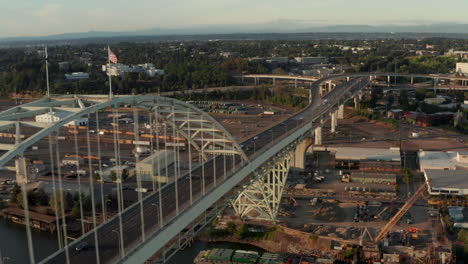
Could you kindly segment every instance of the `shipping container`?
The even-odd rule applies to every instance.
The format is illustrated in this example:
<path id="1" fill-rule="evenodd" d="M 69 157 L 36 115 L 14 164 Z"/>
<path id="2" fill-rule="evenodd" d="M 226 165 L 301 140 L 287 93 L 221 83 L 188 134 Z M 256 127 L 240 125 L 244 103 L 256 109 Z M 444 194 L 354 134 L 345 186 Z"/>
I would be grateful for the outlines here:
<path id="1" fill-rule="evenodd" d="M 230 262 L 233 254 L 234 252 L 234 250 L 230 249 L 226 249 L 216 248 L 212 250 L 211 251 L 207 256 L 208 261 L 209 260 L 216 261 L 223 261 Z"/>
<path id="2" fill-rule="evenodd" d="M 254 251 L 238 250 L 236 250 L 232 258 L 233 263 L 234 262 L 243 263 L 256 263 L 258 258 L 259 258 L 259 253 Z"/>

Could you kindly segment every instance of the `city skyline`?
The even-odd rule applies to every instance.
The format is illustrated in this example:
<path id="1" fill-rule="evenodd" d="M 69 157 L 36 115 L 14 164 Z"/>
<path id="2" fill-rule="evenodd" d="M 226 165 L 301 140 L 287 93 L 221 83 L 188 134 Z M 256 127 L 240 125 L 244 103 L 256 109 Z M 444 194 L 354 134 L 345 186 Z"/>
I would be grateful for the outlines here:
<path id="1" fill-rule="evenodd" d="M 286 4 L 277 0 L 238 1 L 212 0 L 191 1 L 185 0 L 174 1 L 162 0 L 156 2 L 143 0 L 136 3 L 128 0 L 95 2 L 88 0 L 78 2 L 66 1 L 39 1 L 33 2 L 0 0 L 2 7 L 0 22 L 6 26 L 0 28 L 0 37 L 42 36 L 67 33 L 95 31 L 134 31 L 152 29 L 192 29 L 211 27 L 237 27 L 238 31 L 248 30 L 251 25 L 272 31 L 276 28 L 280 31 L 308 29 L 317 26 L 342 25 L 421 25 L 439 23 L 468 23 L 468 19 L 464 18 L 464 11 L 468 6 L 467 1 L 457 0 L 450 0 L 441 5 L 439 1 L 410 1 L 396 0 L 391 2 L 383 1 L 358 0 L 353 2 L 341 0 L 324 1 L 314 1 L 294 0 Z"/>

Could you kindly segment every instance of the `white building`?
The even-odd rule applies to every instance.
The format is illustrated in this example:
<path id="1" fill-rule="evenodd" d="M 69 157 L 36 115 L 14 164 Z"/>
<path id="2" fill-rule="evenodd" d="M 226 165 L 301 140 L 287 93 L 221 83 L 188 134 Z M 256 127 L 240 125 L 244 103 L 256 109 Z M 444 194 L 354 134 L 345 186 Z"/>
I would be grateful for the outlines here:
<path id="1" fill-rule="evenodd" d="M 428 192 L 432 195 L 468 195 L 468 152 L 461 152 L 449 151 L 445 152 L 433 151 L 420 151 L 418 154 L 420 166 L 420 170 L 424 173 L 425 178 L 428 183 Z"/>
<path id="2" fill-rule="evenodd" d="M 240 53 L 238 52 L 220 52 L 219 55 L 226 58 L 232 58 L 239 57 L 240 55 Z"/>
<path id="3" fill-rule="evenodd" d="M 156 152 L 148 157 L 142 160 L 136 164 L 136 173 L 140 176 L 142 181 L 151 181 L 155 180 L 164 183 L 168 183 L 170 179 L 169 175 L 165 175 L 166 169 L 174 163 L 174 151 L 166 150 L 161 150 Z"/>
<path id="4" fill-rule="evenodd" d="M 84 164 L 84 159 L 80 157 L 64 157 L 61 162 L 62 167 L 63 166 L 65 165 L 76 166 L 80 166 Z"/>
<path id="5" fill-rule="evenodd" d="M 391 161 L 400 162 L 401 158 L 400 149 L 396 147 L 394 148 L 370 148 L 348 147 L 318 147 L 314 147 L 314 151 L 329 151 L 335 154 L 335 160 L 346 160 L 357 161 L 362 160 L 385 161 Z"/>
<path id="6" fill-rule="evenodd" d="M 66 112 L 49 112 L 44 114 L 38 115 L 35 117 L 35 121 L 38 122 L 48 123 L 57 122 L 70 115 L 70 113 Z M 88 118 L 85 118 L 81 117 L 83 118 L 78 118 L 66 124 L 65 125 L 65 126 L 69 125 L 82 126 L 86 126 L 88 123 Z"/>
<path id="7" fill-rule="evenodd" d="M 468 74 L 468 63 L 456 63 L 456 72 L 462 74 Z"/>
<path id="8" fill-rule="evenodd" d="M 443 55 L 448 56 L 458 56 L 460 58 L 467 58 L 468 56 L 468 51 L 456 51 L 452 49 L 451 49 Z"/>
<path id="9" fill-rule="evenodd" d="M 65 74 L 65 78 L 68 80 L 80 80 L 89 79 L 89 75 L 88 73 L 80 72 L 74 72 L 71 74 Z"/>
<path id="10" fill-rule="evenodd" d="M 118 63 L 116 64 L 112 64 L 109 72 L 109 64 L 105 65 L 102 65 L 102 71 L 107 72 L 108 75 L 115 76 L 119 76 L 126 73 L 139 73 L 141 72 L 146 74 L 151 78 L 157 75 L 162 75 L 165 73 L 163 69 L 159 69 L 155 68 L 154 64 L 150 63 L 141 64 L 135 65 L 127 65 Z"/>
<path id="11" fill-rule="evenodd" d="M 431 104 L 436 105 L 443 104 L 441 103 L 445 102 L 446 98 L 441 96 L 438 96 L 434 98 L 425 98 L 424 101 L 426 104 Z"/>
<path id="12" fill-rule="evenodd" d="M 319 64 L 328 63 L 328 59 L 324 57 L 295 57 L 294 59 L 297 63 L 302 64 Z"/>

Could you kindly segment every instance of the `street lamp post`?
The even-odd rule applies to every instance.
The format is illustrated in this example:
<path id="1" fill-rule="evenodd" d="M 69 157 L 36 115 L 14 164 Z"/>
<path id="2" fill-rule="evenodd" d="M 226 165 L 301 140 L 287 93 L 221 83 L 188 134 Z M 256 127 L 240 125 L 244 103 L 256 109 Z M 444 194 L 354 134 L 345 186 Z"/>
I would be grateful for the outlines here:
<path id="1" fill-rule="evenodd" d="M 155 210 L 156 215 L 156 219 L 159 219 L 158 214 L 158 210 L 157 210 L 159 207 L 159 205 L 155 203 L 151 203 L 151 205 L 156 207 L 156 212 Z"/>
<path id="2" fill-rule="evenodd" d="M 114 233 L 116 233 L 116 234 L 118 238 L 119 246 L 118 244 L 119 249 L 119 253 L 122 257 L 123 256 L 121 248 L 122 248 L 121 245 L 120 237 L 120 233 L 115 229 L 111 231 Z"/>

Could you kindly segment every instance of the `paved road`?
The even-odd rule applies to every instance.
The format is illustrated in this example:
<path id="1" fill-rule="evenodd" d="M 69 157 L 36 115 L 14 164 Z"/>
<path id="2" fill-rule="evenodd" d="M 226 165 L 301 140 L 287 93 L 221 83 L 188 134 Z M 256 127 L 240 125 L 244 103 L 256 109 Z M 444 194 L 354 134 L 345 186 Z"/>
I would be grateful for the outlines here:
<path id="1" fill-rule="evenodd" d="M 285 121 L 276 125 L 241 143 L 246 155 L 251 159 L 266 150 L 270 144 L 275 143 L 288 134 L 307 122 L 327 113 L 330 107 L 336 104 L 340 98 L 344 97 L 351 87 L 356 90 L 359 86 L 368 84 L 364 79 L 357 79 L 340 85 L 323 98 L 327 103 L 319 97 L 319 83 L 312 84 L 313 94 L 313 102 L 307 108 Z M 98 227 L 96 232 L 97 236 L 101 263 L 115 262 L 118 258 L 119 252 L 119 241 L 118 236 L 119 222 L 122 221 L 125 251 L 136 246 L 142 241 L 142 236 L 140 204 L 136 203 L 125 211 L 121 218 L 115 217 L 105 224 Z M 146 235 L 152 234 L 160 228 L 159 211 L 159 195 L 161 195 L 162 205 L 162 211 L 164 216 L 163 223 L 165 223 L 174 217 L 176 213 L 176 204 L 175 199 L 176 189 L 179 196 L 178 210 L 181 211 L 190 204 L 190 178 L 186 176 L 177 181 L 177 190 L 174 182 L 168 185 L 159 192 L 153 193 L 146 197 L 141 205 L 144 209 L 144 230 Z M 205 175 L 204 187 L 207 191 L 214 186 L 214 174 L 219 182 L 224 176 L 224 160 L 221 156 L 208 162 L 203 166 L 195 170 L 192 175 Z M 89 232 L 80 241 L 86 241 L 90 246 L 87 250 L 76 251 L 73 246 L 68 249 L 70 263 L 96 263 L 94 232 Z M 202 195 L 202 179 L 192 177 L 192 191 L 195 198 Z M 46 260 L 45 263 L 66 263 L 66 256 L 65 251 L 61 251 Z M 236 169 L 232 166 L 240 166 L 241 161 L 240 158 L 226 163 L 226 170 Z"/>

